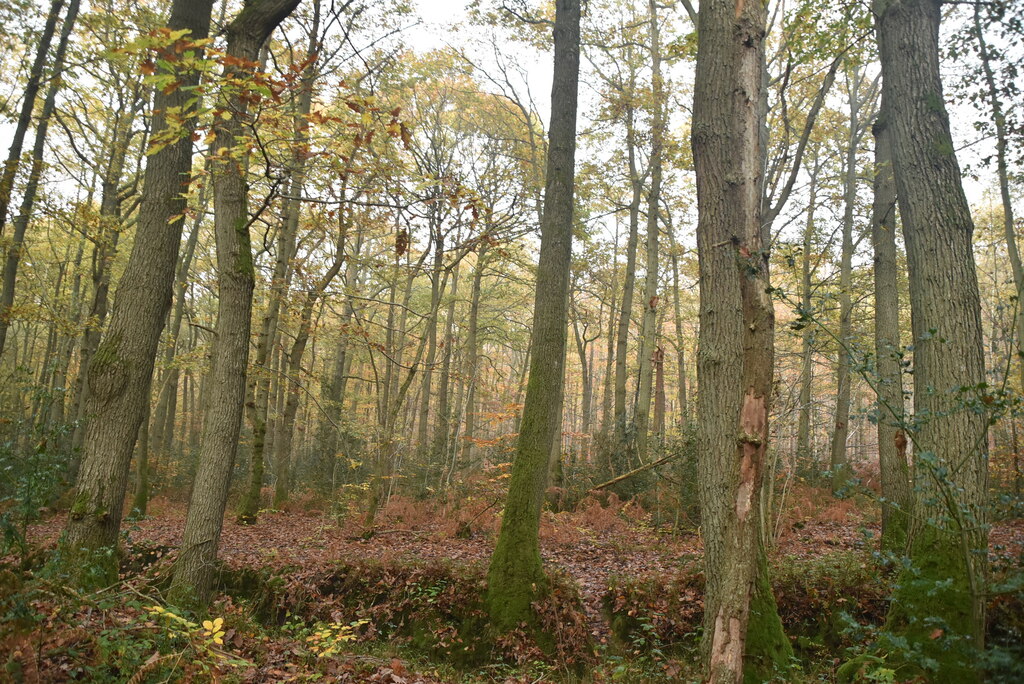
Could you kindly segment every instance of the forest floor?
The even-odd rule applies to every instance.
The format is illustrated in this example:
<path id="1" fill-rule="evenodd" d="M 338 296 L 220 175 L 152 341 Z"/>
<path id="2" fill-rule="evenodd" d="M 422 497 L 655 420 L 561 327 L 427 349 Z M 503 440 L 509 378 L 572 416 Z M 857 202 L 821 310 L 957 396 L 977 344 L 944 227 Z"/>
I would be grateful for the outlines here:
<path id="1" fill-rule="evenodd" d="M 363 539 L 357 518 L 339 523 L 317 510 L 264 512 L 257 525 L 243 526 L 226 519 L 219 554 L 227 568 L 281 578 L 286 588 L 275 594 L 274 620 L 282 629 L 261 631 L 242 601 L 222 597 L 211 613 L 224 617 L 224 644 L 213 644 L 197 622 L 179 629 L 171 649 L 158 638 L 162 623 L 150 609 L 153 584 L 144 582 L 138 568 L 124 570 L 124 586 L 110 589 L 107 599 L 85 599 L 74 609 L 63 608 L 53 591 L 35 595 L 26 605 L 36 616 L 29 634 L 0 641 L 0 663 L 16 681 L 59 681 L 81 679 L 146 682 L 148 672 L 188 680 L 227 677 L 227 681 L 377 681 L 398 684 L 467 681 L 535 682 L 574 679 L 565 668 L 545 668 L 535 661 L 471 671 L 452 669 L 437 657 L 423 659 L 380 638 L 372 645 L 374 633 L 336 611 L 334 633 L 323 633 L 324 622 L 295 618 L 301 607 L 287 603 L 297 587 L 312 587 L 340 567 L 354 567 L 369 560 L 387 569 L 383 582 L 412 584 L 418 591 L 429 583 L 419 575 L 413 581 L 394 568 L 439 564 L 483 576 L 499 522 L 492 509 L 481 504 L 462 508 L 396 499 L 382 512 L 374 536 Z M 604 506 L 593 500 L 570 512 L 544 514 L 541 531 L 542 555 L 548 568 L 557 570 L 577 586 L 587 630 L 602 663 L 586 675 L 591 681 L 685 681 L 688 664 L 682 650 L 669 655 L 670 634 L 693 632 L 698 626 L 673 624 L 670 607 L 659 594 L 671 584 L 699 609 L 699 591 L 680 579 L 681 568 L 698 577 L 702 542 L 697 532 L 675 534 L 651 524 L 651 516 L 632 504 Z M 778 525 L 772 565 L 803 563 L 796 571 L 796 594 L 820 590 L 800 586 L 800 575 L 824 560 L 867 567 L 880 530 L 854 501 L 825 502 L 811 493 Z M 126 548 L 145 557 L 150 580 L 168 567 L 182 536 L 185 505 L 157 498 L 146 518 L 126 523 Z M 1019 566 L 1024 554 L 1024 519 L 995 524 L 990 536 L 994 559 Z M 56 514 L 29 527 L 27 538 L 34 549 L 52 548 L 63 526 L 65 515 Z M 639 620 L 648 637 L 615 635 L 615 611 Z M 858 602 L 856 589 L 846 596 L 840 586 L 819 600 Z M 109 663 L 112 648 L 125 663 L 113 669 Z M 170 663 L 165 652 L 177 649 L 181 662 Z M 871 584 L 871 570 L 860 575 L 862 584 Z M 139 643 L 117 646 L 117 641 L 135 638 Z M 427 600 L 432 604 L 445 600 L 434 593 Z M 458 589 L 452 588 L 452 602 L 459 602 Z M 829 592 L 836 580 L 824 578 Z M 879 602 L 873 593 L 863 603 Z M 85 638 L 79 626 L 94 634 Z M 815 678 L 829 678 L 818 669 Z M 647 608 L 651 617 L 638 616 Z"/>

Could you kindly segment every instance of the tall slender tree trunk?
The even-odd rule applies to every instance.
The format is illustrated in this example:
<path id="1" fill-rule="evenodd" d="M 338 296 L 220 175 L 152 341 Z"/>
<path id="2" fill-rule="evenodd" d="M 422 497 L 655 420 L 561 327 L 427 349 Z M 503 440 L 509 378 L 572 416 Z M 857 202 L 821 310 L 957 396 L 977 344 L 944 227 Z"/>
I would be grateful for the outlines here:
<path id="1" fill-rule="evenodd" d="M 812 421 L 812 393 L 815 326 L 806 321 L 801 333 L 801 362 L 796 453 L 798 463 L 803 467 L 810 469 L 816 479 L 821 471 L 815 456 L 811 439 Z M 812 297 L 813 291 L 812 277 L 814 272 L 812 263 L 815 238 L 815 215 L 817 207 L 818 180 L 821 167 L 821 161 L 816 147 L 813 160 L 809 170 L 808 209 L 802 240 L 800 304 L 803 316 L 811 316 L 813 307 Z"/>
<path id="2" fill-rule="evenodd" d="M 429 447 L 428 441 L 430 432 L 430 400 L 432 396 L 433 370 L 436 361 L 438 324 L 437 315 L 440 310 L 439 304 L 443 289 L 441 282 L 443 265 L 444 241 L 439 220 L 436 225 L 431 226 L 434 243 L 434 254 L 433 269 L 431 273 L 431 316 L 427 321 L 425 334 L 427 341 L 425 365 L 423 370 L 418 421 L 417 446 L 421 453 L 425 455 Z"/>
<path id="3" fill-rule="evenodd" d="M 179 388 L 180 368 L 174 362 L 185 312 L 185 301 L 191 267 L 197 245 L 203 218 L 206 211 L 208 193 L 207 186 L 204 186 L 200 196 L 198 211 L 177 270 L 174 300 L 162 363 L 167 375 L 161 385 L 156 407 L 151 450 L 154 456 L 154 465 L 160 460 L 169 456 L 172 448 L 177 397 Z"/>
<path id="4" fill-rule="evenodd" d="M 678 411 L 677 424 L 680 430 L 685 430 L 688 424 L 689 417 L 687 389 L 687 370 L 686 351 L 681 309 L 679 266 L 680 247 L 676 241 L 674 231 L 670 226 L 669 231 L 673 284 L 673 316 L 675 331 L 675 341 L 677 365 L 677 397 Z"/>
<path id="5" fill-rule="evenodd" d="M 68 569 L 95 567 L 91 557 L 102 549 L 116 546 L 133 446 L 146 411 L 158 343 L 169 309 L 186 200 L 183 190 L 188 186 L 192 150 L 191 129 L 193 118 L 186 118 L 181 138 L 151 155 L 146 168 L 134 246 L 116 292 L 111 323 L 88 369 L 91 392 L 86 404 L 87 427 L 78 485 L 62 541 L 62 555 Z M 171 30 L 190 30 L 188 41 L 203 39 L 208 35 L 212 0 L 174 0 L 168 25 Z M 169 128 L 164 112 L 173 107 L 186 108 L 198 75 L 185 75 L 181 87 L 169 94 L 159 91 L 154 96 L 154 114 L 151 131 L 155 134 Z M 116 564 L 109 554 L 98 578 L 79 577 L 83 581 L 107 581 L 116 575 Z M 173 62 L 178 54 L 170 47 L 163 58 Z"/>
<path id="6" fill-rule="evenodd" d="M 20 165 L 25 137 L 29 128 L 41 85 L 47 58 L 64 0 L 52 0 L 48 14 L 37 44 L 34 60 L 30 70 L 23 95 L 22 104 L 0 180 L 0 235 L 2 237 L 7 220 L 16 176 Z"/>
<path id="7" fill-rule="evenodd" d="M 218 280 L 218 303 L 217 336 L 214 343 L 199 460 L 178 559 L 175 564 L 168 600 L 179 605 L 206 607 L 211 597 L 215 565 L 232 470 L 237 449 L 246 389 L 246 375 L 249 353 L 254 273 L 249 227 L 247 172 L 248 154 L 244 147 L 240 154 L 230 154 L 213 162 L 213 181 Z M 228 65 L 224 74 L 231 78 L 243 78 L 271 33 L 296 7 L 300 0 L 250 0 L 227 28 L 227 55 L 238 59 L 240 66 Z M 247 116 L 248 101 L 243 90 L 228 97 L 220 106 L 232 114 L 231 119 L 216 122 L 214 149 L 237 150 L 245 133 L 243 122 Z"/>
<path id="8" fill-rule="evenodd" d="M 237 520 L 240 524 L 255 524 L 257 520 L 263 483 L 271 379 L 266 367 L 277 339 L 281 308 L 288 293 L 288 281 L 297 238 L 309 145 L 308 118 L 312 108 L 313 88 L 318 62 L 312 59 L 305 67 L 293 122 L 296 151 L 290 171 L 289 197 L 286 201 L 267 307 L 258 336 L 254 372 L 249 381 L 252 398 L 246 412 L 253 434 L 248 486 L 241 500 Z M 318 48 L 320 19 L 320 1 L 316 0 L 306 51 L 306 58 L 315 55 Z"/>
<path id="9" fill-rule="evenodd" d="M 446 459 L 449 444 L 451 417 L 451 404 L 449 395 L 451 380 L 451 373 L 454 342 L 454 324 L 460 266 L 456 265 L 453 271 L 445 324 L 443 356 L 439 379 L 437 413 L 435 421 L 432 450 L 432 455 L 429 462 L 430 467 L 438 469 L 438 481 L 442 480 L 444 476 Z"/>
<path id="10" fill-rule="evenodd" d="M 651 133 L 652 145 L 649 167 L 651 180 L 647 205 L 647 223 L 646 268 L 641 342 L 638 396 L 634 420 L 636 431 L 637 455 L 640 462 L 647 462 L 650 415 L 653 387 L 653 376 L 658 328 L 659 232 L 659 209 L 662 175 L 662 158 L 664 122 L 664 98 L 661 67 L 660 40 L 656 0 L 649 0 L 650 26 L 649 30 L 652 61 L 652 85 L 654 108 Z"/>
<path id="11" fill-rule="evenodd" d="M 766 463 L 769 409 L 773 377 L 773 306 L 769 294 L 768 261 L 769 244 L 761 214 L 763 152 L 761 94 L 764 66 L 765 6 L 760 2 L 735 4 L 728 0 L 705 0 L 700 4 L 692 138 L 697 184 L 699 218 L 697 234 L 700 265 L 700 332 L 698 362 L 698 445 L 700 492 L 706 567 L 704 660 L 708 682 L 742 682 L 745 675 L 755 681 L 772 680 L 775 669 L 785 667 L 793 651 L 782 629 L 768 579 L 761 527 L 761 486 Z"/>
<path id="12" fill-rule="evenodd" d="M 1024 293 L 1024 270 L 1017 242 L 1013 207 L 1010 190 L 1007 156 L 1008 145 L 1006 119 L 995 78 L 989 46 L 985 36 L 981 20 L 982 5 L 976 4 L 974 8 L 974 26 L 984 75 L 988 98 L 996 134 L 996 150 L 997 172 L 1003 215 L 1004 234 L 1016 292 L 1018 299 L 1015 326 L 1017 342 L 1017 349 L 1024 349 L 1024 304 L 1021 300 Z M 1020 391 L 1024 393 L 1024 360 L 1019 363 L 1020 375 Z"/>
<path id="13" fill-rule="evenodd" d="M 875 342 L 877 405 L 877 434 L 882 493 L 882 525 L 881 548 L 901 555 L 905 549 L 913 499 L 906 453 L 907 440 L 904 431 L 904 405 L 901 362 L 902 348 L 900 341 L 898 265 L 896 239 L 896 193 L 886 116 L 884 105 L 873 127 L 875 141 L 874 194 L 872 209 L 872 241 L 874 250 Z"/>
<path id="14" fill-rule="evenodd" d="M 847 447 L 851 393 L 851 370 L 853 349 L 852 330 L 853 301 L 852 296 L 852 264 L 854 248 L 854 219 L 858 182 L 857 153 L 864 129 L 860 114 L 863 103 L 859 90 L 863 79 L 855 66 L 853 76 L 847 80 L 850 113 L 843 185 L 844 191 L 844 213 L 843 217 L 839 293 L 840 314 L 838 336 L 837 393 L 830 456 L 831 484 L 833 493 L 838 493 L 846 487 L 851 477 Z"/>
<path id="15" fill-rule="evenodd" d="M 336 254 L 328 269 L 317 283 L 313 284 L 307 292 L 300 315 L 299 328 L 288 355 L 287 377 L 290 381 L 285 389 L 286 397 L 284 409 L 280 421 L 280 439 L 275 445 L 274 459 L 275 479 L 274 507 L 279 508 L 286 502 L 289 495 L 290 486 L 289 467 L 292 448 L 295 420 L 301 397 L 301 389 L 300 378 L 303 356 L 313 330 L 313 316 L 316 305 L 339 272 L 345 260 L 346 237 L 349 228 L 348 212 L 343 212 L 341 221 L 344 225 L 340 229 Z"/>
<path id="16" fill-rule="evenodd" d="M 613 407 L 614 371 L 617 323 L 616 314 L 618 307 L 617 297 L 618 293 L 618 267 L 619 225 L 617 220 L 612 253 L 612 267 L 607 292 L 610 297 L 608 320 L 607 342 L 605 352 L 605 361 L 601 407 L 602 420 L 600 429 L 602 442 L 607 442 L 613 427 Z M 609 479 L 612 475 L 611 464 L 604 458 L 600 467 L 607 466 L 608 470 L 606 474 Z M 610 450 L 605 446 L 604 451 L 610 454 Z"/>
<path id="17" fill-rule="evenodd" d="M 616 335 L 613 429 L 613 435 L 608 447 L 613 474 L 617 475 L 629 470 L 626 400 L 627 366 L 629 330 L 631 324 L 635 285 L 636 258 L 638 245 L 638 230 L 643 181 L 638 170 L 635 129 L 635 108 L 628 104 L 626 115 L 626 142 L 632 195 L 629 207 L 629 230 L 626 248 L 626 259 L 621 302 Z"/>
<path id="18" fill-rule="evenodd" d="M 984 405 L 985 372 L 979 295 L 972 246 L 973 223 L 963 188 L 944 103 L 939 64 L 940 3 L 934 0 L 878 0 L 875 4 L 885 100 L 891 137 L 897 193 L 909 267 L 914 357 L 914 405 L 918 426 L 915 436 L 915 489 L 920 493 L 909 544 L 910 567 L 901 574 L 887 624 L 889 630 L 904 637 L 940 665 L 936 676 L 948 681 L 970 681 L 977 678 L 975 648 L 984 647 L 986 565 L 987 561 L 986 504 L 987 458 L 987 414 L 974 408 Z M 934 638 L 931 624 L 920 619 L 924 614 L 942 622 L 944 638 Z"/>
<path id="19" fill-rule="evenodd" d="M 35 201 L 42 175 L 48 126 L 56 108 L 56 98 L 60 89 L 67 47 L 80 7 L 80 0 L 70 0 L 53 60 L 50 77 L 50 82 L 37 125 L 29 172 L 19 213 L 15 219 L 11 245 L 7 250 L 2 276 L 2 289 L 0 293 L 0 356 L 5 347 L 15 293 L 16 279 L 28 226 L 32 218 Z M 2 209 L 6 212 L 11 190 L 0 187 L 0 201 L 5 191 L 9 198 L 3 203 Z M 0 229 L 4 223 L 0 219 Z M 0 179 L 2 183 L 7 179 Z"/>
<path id="20" fill-rule="evenodd" d="M 460 459 L 463 464 L 471 464 L 476 435 L 477 403 L 476 399 L 479 376 L 478 366 L 479 362 L 479 345 L 478 338 L 479 316 L 483 274 L 487 264 L 487 248 L 484 244 L 479 250 L 473 276 L 466 345 L 466 361 L 463 373 L 467 387 L 465 424 Z"/>
<path id="21" fill-rule="evenodd" d="M 556 0 L 554 35 L 554 62 L 545 191 L 531 348 L 531 365 L 523 414 L 501 528 L 489 568 L 486 604 L 493 625 L 501 630 L 511 630 L 522 622 L 537 626 L 531 604 L 548 589 L 539 551 L 539 520 L 552 454 L 559 437 L 567 334 L 569 282 L 572 249 L 577 99 L 580 49 L 580 0 Z"/>

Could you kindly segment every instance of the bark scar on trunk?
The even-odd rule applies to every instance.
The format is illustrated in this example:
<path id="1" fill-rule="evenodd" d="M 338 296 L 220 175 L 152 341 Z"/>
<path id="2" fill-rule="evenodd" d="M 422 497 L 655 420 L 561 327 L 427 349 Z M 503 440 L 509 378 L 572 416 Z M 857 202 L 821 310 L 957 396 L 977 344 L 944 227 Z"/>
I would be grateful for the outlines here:
<path id="1" fill-rule="evenodd" d="M 710 664 L 710 682 L 716 681 L 716 672 L 720 666 L 727 671 L 735 673 L 742 672 L 743 638 L 740 619 L 735 616 L 726 617 L 721 609 L 716 617 Z"/>
<path id="2" fill-rule="evenodd" d="M 740 417 L 741 435 L 740 439 L 741 447 L 740 481 L 738 485 L 735 511 L 738 519 L 743 523 L 751 509 L 760 455 L 763 445 L 766 423 L 766 403 L 764 397 L 756 395 L 752 387 L 745 396 Z"/>

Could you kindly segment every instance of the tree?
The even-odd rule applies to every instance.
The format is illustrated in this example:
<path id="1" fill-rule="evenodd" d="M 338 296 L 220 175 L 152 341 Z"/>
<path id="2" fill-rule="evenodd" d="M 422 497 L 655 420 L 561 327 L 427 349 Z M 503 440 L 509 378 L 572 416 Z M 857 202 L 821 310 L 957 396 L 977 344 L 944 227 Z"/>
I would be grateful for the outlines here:
<path id="1" fill-rule="evenodd" d="M 225 80 L 236 84 L 218 107 L 231 115 L 215 121 L 213 183 L 218 286 L 217 335 L 213 351 L 211 380 L 203 424 L 203 439 L 183 536 L 168 598 L 176 604 L 206 606 L 213 589 L 214 568 L 245 401 L 245 387 L 250 341 L 252 298 L 255 278 L 249 228 L 247 171 L 249 154 L 244 127 L 253 92 L 244 84 L 260 50 L 276 27 L 293 11 L 301 0 L 248 0 L 239 14 L 227 28 Z"/>
<path id="2" fill-rule="evenodd" d="M 647 207 L 647 260 L 646 267 L 638 395 L 635 416 L 637 455 L 642 464 L 647 460 L 652 389 L 655 361 L 658 320 L 659 236 L 659 208 L 662 178 L 662 163 L 665 122 L 664 88 L 661 66 L 660 36 L 656 0 L 649 0 L 650 46 L 652 61 L 652 84 L 654 112 L 651 129 L 650 184 Z"/>
<path id="3" fill-rule="evenodd" d="M 938 664 L 938 676 L 951 681 L 976 680 L 974 650 L 984 644 L 985 593 L 981 582 L 985 576 L 987 545 L 985 502 L 987 469 L 985 380 L 979 294 L 972 247 L 973 224 L 953 146 L 940 77 L 938 39 L 942 7 L 936 0 L 878 0 L 875 4 L 887 123 L 891 136 L 897 193 L 907 254 L 914 351 L 914 479 L 919 498 L 910 533 L 909 566 L 901 575 L 886 627 Z M 943 638 L 933 638 L 936 624 L 940 624 Z"/>
<path id="4" fill-rule="evenodd" d="M 700 323 L 698 365 L 698 457 L 706 575 L 703 657 L 708 682 L 741 682 L 745 675 L 755 682 L 771 678 L 774 667 L 784 667 L 792 652 L 781 625 L 768 581 L 761 531 L 760 493 L 767 446 L 769 405 L 772 391 L 774 315 L 768 279 L 768 238 L 762 220 L 762 83 L 766 13 L 763 3 L 733 3 L 726 0 L 706 0 L 700 4 L 692 136 L 698 203 L 698 251 L 700 267 Z"/>
<path id="5" fill-rule="evenodd" d="M 2 355 L 6 342 L 11 316 L 11 308 L 14 301 L 17 274 L 29 222 L 31 218 L 42 174 L 48 127 L 56 107 L 56 99 L 60 86 L 68 42 L 80 8 L 80 0 L 71 0 L 63 24 L 53 60 L 51 78 L 36 129 L 29 173 L 18 216 L 14 220 L 12 243 L 7 251 L 2 273 L 0 293 L 0 355 Z M 11 189 L 5 177 L 0 183 L 0 212 L 6 213 Z M 16 164 L 9 159 L 4 171 L 10 173 L 12 183 Z M 31 74 L 27 95 L 32 95 L 33 83 Z M 20 141 L 16 139 L 11 149 L 12 154 Z M 2 229 L 4 216 L 0 213 L 0 229 Z"/>
<path id="6" fill-rule="evenodd" d="M 906 453 L 907 441 L 903 426 L 905 420 L 900 341 L 897 248 L 896 243 L 896 199 L 891 150 L 884 107 L 876 119 L 872 129 L 875 140 L 874 185 L 871 225 L 871 237 L 874 250 L 875 352 L 877 402 L 876 417 L 882 493 L 882 549 L 896 553 L 904 552 L 913 499 Z"/>
<path id="7" fill-rule="evenodd" d="M 544 200 L 531 347 L 531 364 L 518 440 L 500 533 L 489 567 L 486 603 L 493 625 L 507 631 L 522 622 L 534 623 L 531 605 L 544 591 L 547 584 L 539 551 L 539 521 L 552 452 L 559 435 L 568 319 L 569 272 L 571 263 L 573 224 L 577 97 L 579 68 L 580 0 L 557 0 L 554 27 L 554 64 Z"/>
<path id="8" fill-rule="evenodd" d="M 849 465 L 847 453 L 851 390 L 853 300 L 852 295 L 852 262 L 856 245 L 854 229 L 857 194 L 858 167 L 857 158 L 860 145 L 872 116 L 862 110 L 872 107 L 877 94 L 877 81 L 872 84 L 866 94 L 861 92 L 867 78 L 858 65 L 853 65 L 852 73 L 847 73 L 847 92 L 849 103 L 849 126 L 845 152 L 843 179 L 844 210 L 842 224 L 842 239 L 840 269 L 839 300 L 840 305 L 838 339 L 837 392 L 830 461 L 832 491 L 836 494 L 845 488 L 849 480 Z"/>
<path id="9" fill-rule="evenodd" d="M 193 118 L 185 116 L 194 87 L 198 82 L 199 72 L 186 68 L 181 75 L 166 74 L 181 84 L 169 93 L 160 88 L 154 95 L 153 135 L 171 135 L 169 143 L 151 154 L 145 172 L 135 240 L 127 266 L 117 288 L 110 324 L 88 368 L 91 391 L 84 411 L 88 422 L 77 489 L 61 543 L 64 566 L 76 573 L 93 566 L 92 557 L 116 546 L 133 447 L 150 399 L 150 388 L 159 339 L 170 305 L 186 201 L 183 189 L 188 187 L 191 164 Z M 207 37 L 213 0 L 174 0 L 168 24 L 170 31 L 187 31 L 164 50 L 163 59 L 172 68 L 184 61 L 198 59 L 203 49 L 195 43 Z M 99 577 L 79 577 L 84 581 L 105 582 L 117 572 L 113 556 L 106 557 Z M 173 119 L 167 112 L 179 110 L 183 119 Z"/>
<path id="10" fill-rule="evenodd" d="M 49 50 L 63 4 L 65 0 L 52 0 L 45 24 L 37 42 L 35 55 L 24 90 L 21 107 L 0 181 L 0 235 L 2 235 L 6 224 L 14 184 L 21 158 L 24 142 L 35 107 Z"/>

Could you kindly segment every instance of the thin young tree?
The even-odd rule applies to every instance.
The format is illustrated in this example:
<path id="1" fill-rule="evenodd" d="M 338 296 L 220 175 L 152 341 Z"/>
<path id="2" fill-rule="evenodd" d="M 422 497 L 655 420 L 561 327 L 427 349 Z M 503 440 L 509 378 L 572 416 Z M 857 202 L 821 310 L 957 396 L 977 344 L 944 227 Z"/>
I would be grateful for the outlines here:
<path id="1" fill-rule="evenodd" d="M 903 429 L 904 411 L 899 315 L 898 253 L 895 236 L 896 226 L 896 192 L 884 104 L 872 128 L 875 141 L 871 233 L 874 256 L 873 272 L 874 278 L 875 359 L 877 400 L 877 434 L 882 493 L 882 523 L 881 548 L 898 554 L 904 551 L 913 497 L 906 454 L 907 439 Z"/>

